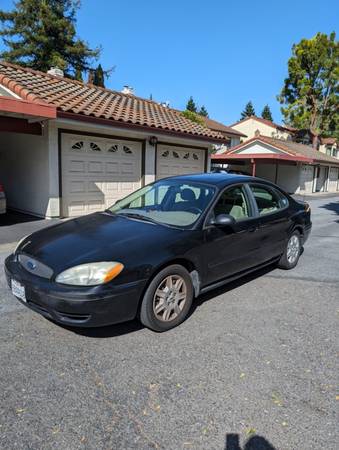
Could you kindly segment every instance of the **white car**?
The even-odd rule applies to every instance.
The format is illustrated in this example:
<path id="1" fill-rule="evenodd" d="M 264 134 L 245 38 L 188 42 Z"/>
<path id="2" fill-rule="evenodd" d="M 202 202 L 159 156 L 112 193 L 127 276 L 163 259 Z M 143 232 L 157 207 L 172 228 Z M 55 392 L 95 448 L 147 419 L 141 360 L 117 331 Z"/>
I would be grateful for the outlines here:
<path id="1" fill-rule="evenodd" d="M 0 214 L 2 214 L 6 213 L 6 198 L 3 185 L 1 183 L 0 186 Z"/>

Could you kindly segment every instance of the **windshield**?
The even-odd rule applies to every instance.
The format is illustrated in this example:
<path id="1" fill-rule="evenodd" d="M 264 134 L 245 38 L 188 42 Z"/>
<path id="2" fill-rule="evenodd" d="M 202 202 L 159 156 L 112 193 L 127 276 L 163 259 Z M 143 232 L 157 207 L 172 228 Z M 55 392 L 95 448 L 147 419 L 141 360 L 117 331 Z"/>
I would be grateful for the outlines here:
<path id="1" fill-rule="evenodd" d="M 172 180 L 162 180 L 146 186 L 119 201 L 108 210 L 112 213 L 120 215 L 125 215 L 130 217 L 178 227 L 190 227 L 195 223 L 206 209 L 210 202 L 215 192 L 214 187 L 196 183 L 182 183 Z"/>

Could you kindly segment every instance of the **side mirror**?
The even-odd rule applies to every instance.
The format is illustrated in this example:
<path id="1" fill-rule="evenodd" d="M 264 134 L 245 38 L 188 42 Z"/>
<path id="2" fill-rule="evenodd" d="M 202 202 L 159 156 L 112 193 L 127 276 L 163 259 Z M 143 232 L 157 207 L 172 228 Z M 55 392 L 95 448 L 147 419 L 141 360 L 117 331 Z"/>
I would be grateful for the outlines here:
<path id="1" fill-rule="evenodd" d="M 217 215 L 212 223 L 212 224 L 218 227 L 229 227 L 233 228 L 235 226 L 236 222 L 234 218 L 230 215 L 226 214 L 219 214 L 218 217 Z"/>

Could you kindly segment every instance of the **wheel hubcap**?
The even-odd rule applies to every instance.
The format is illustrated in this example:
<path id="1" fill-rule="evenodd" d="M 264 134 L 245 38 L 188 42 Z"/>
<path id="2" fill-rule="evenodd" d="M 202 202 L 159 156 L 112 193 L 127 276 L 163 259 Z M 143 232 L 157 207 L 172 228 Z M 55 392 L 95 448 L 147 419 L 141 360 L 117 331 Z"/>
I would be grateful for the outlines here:
<path id="1" fill-rule="evenodd" d="M 153 302 L 153 310 L 157 319 L 166 322 L 173 320 L 180 314 L 184 307 L 187 297 L 187 290 L 185 281 L 180 275 L 170 275 L 163 280 L 159 285 L 154 295 Z"/>
<path id="2" fill-rule="evenodd" d="M 287 259 L 290 264 L 293 264 L 296 260 L 299 254 L 300 248 L 300 243 L 299 238 L 295 235 L 293 235 L 290 239 L 287 246 Z"/>

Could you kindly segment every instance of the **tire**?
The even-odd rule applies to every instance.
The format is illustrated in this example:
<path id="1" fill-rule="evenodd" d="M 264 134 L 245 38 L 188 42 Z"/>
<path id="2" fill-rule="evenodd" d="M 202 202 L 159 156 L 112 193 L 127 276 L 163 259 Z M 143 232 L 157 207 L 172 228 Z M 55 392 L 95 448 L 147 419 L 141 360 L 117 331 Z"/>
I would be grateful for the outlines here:
<path id="1" fill-rule="evenodd" d="M 148 328 L 154 331 L 163 332 L 175 327 L 184 321 L 188 314 L 193 300 L 193 293 L 194 291 L 192 281 L 189 272 L 182 266 L 177 264 L 168 266 L 159 272 L 153 279 L 149 285 L 144 295 L 141 305 L 139 316 L 141 323 Z"/>
<path id="2" fill-rule="evenodd" d="M 289 270 L 294 268 L 298 263 L 301 253 L 302 248 L 301 235 L 299 231 L 295 230 L 289 237 L 288 241 L 287 241 L 285 250 L 278 263 L 278 267 L 285 270 Z"/>

